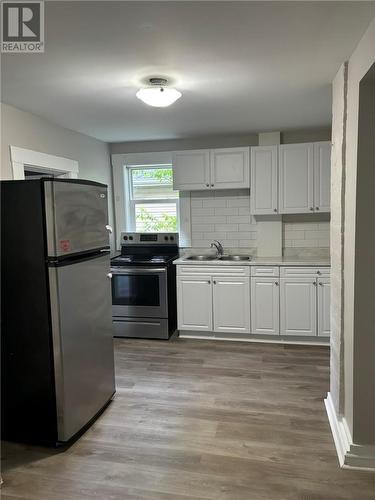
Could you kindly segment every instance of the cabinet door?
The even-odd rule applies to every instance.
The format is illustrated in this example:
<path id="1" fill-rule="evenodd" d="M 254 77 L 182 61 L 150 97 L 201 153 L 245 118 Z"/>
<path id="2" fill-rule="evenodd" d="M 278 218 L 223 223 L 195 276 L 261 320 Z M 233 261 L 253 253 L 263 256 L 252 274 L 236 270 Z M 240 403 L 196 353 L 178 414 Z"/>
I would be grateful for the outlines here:
<path id="1" fill-rule="evenodd" d="M 210 189 L 210 154 L 209 150 L 192 150 L 190 151 L 178 151 L 173 154 L 173 187 L 177 190 L 199 190 Z"/>
<path id="2" fill-rule="evenodd" d="M 314 182 L 313 147 L 313 143 L 302 143 L 304 144 L 283 145 L 279 146 L 279 191 L 280 213 L 305 213 L 314 211 Z"/>
<path id="3" fill-rule="evenodd" d="M 177 277 L 177 299 L 178 329 L 185 330 L 212 331 L 212 291 L 211 276 L 195 277 Z"/>
<path id="4" fill-rule="evenodd" d="M 251 278 L 251 333 L 256 334 L 262 334 L 279 335 L 279 283 L 278 279 L 266 278 Z"/>
<path id="5" fill-rule="evenodd" d="M 249 278 L 213 277 L 213 302 L 214 332 L 250 333 L 250 287 Z"/>
<path id="6" fill-rule="evenodd" d="M 244 148 L 233 148 L 217 149 L 211 150 L 211 188 L 216 189 L 249 188 L 250 184 L 249 151 L 249 147 Z"/>
<path id="7" fill-rule="evenodd" d="M 316 310 L 317 292 L 316 288 L 317 284 L 315 278 L 282 278 L 280 281 L 280 335 L 311 336 L 316 336 Z"/>
<path id="8" fill-rule="evenodd" d="M 314 203 L 315 211 L 326 212 L 330 212 L 330 189 L 331 167 L 331 142 L 319 142 L 314 144 Z"/>
<path id="9" fill-rule="evenodd" d="M 251 211 L 253 215 L 271 214 L 278 213 L 278 164 L 277 162 L 278 150 L 277 146 L 273 146 L 263 147 L 251 147 Z"/>
<path id="10" fill-rule="evenodd" d="M 318 336 L 329 336 L 331 328 L 330 325 L 330 280 L 319 278 L 318 281 Z"/>

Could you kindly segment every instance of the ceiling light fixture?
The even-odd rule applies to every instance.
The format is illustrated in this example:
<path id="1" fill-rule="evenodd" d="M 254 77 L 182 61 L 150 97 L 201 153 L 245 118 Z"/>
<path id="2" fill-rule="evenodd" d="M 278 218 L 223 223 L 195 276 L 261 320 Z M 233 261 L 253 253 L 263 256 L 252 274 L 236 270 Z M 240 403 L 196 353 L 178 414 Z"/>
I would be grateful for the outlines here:
<path id="1" fill-rule="evenodd" d="M 146 104 L 150 106 L 157 107 L 165 107 L 169 106 L 179 99 L 183 95 L 179 91 L 173 88 L 166 87 L 164 86 L 168 83 L 166 79 L 162 78 L 149 78 L 150 87 L 143 88 L 138 90 L 135 96 Z"/>

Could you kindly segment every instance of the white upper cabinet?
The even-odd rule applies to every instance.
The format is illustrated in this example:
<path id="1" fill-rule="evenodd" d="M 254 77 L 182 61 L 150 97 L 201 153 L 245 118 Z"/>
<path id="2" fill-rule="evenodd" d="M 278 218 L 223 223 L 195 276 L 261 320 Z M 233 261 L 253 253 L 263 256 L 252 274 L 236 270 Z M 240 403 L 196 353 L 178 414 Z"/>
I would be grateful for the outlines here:
<path id="1" fill-rule="evenodd" d="M 274 214 L 278 213 L 278 146 L 260 146 L 251 148 L 251 214 L 258 215 Z"/>
<path id="2" fill-rule="evenodd" d="M 249 151 L 248 147 L 242 148 L 230 148 L 207 150 L 178 151 L 173 154 L 173 178 L 174 189 L 183 190 L 229 189 L 238 188 L 249 188 L 250 182 Z"/>
<path id="3" fill-rule="evenodd" d="M 279 191 L 280 213 L 308 213 L 314 211 L 314 145 L 311 143 L 303 143 L 301 144 L 291 144 L 279 146 Z"/>
<path id="4" fill-rule="evenodd" d="M 250 333 L 250 287 L 249 278 L 225 277 L 213 277 L 213 306 L 214 332 L 243 333 Z"/>
<path id="5" fill-rule="evenodd" d="M 314 144 L 314 210 L 317 212 L 330 212 L 330 188 L 331 166 L 331 142 L 319 142 Z"/>
<path id="6" fill-rule="evenodd" d="M 211 188 L 216 189 L 249 188 L 250 184 L 249 151 L 249 147 L 243 148 L 233 148 L 215 149 L 210 152 L 211 171 L 210 184 Z"/>
<path id="7" fill-rule="evenodd" d="M 199 277 L 195 276 L 187 277 L 177 276 L 177 299 L 178 321 L 178 328 L 183 330 L 202 331 L 212 331 L 212 291 L 211 276 L 205 276 Z"/>
<path id="8" fill-rule="evenodd" d="M 251 277 L 251 334 L 258 334 L 279 335 L 279 278 Z"/>
<path id="9" fill-rule="evenodd" d="M 316 289 L 317 283 L 315 278 L 280 278 L 280 331 L 281 335 L 309 336 L 316 336 L 317 305 L 317 291 Z"/>
<path id="10" fill-rule="evenodd" d="M 178 151 L 173 154 L 173 185 L 174 189 L 183 191 L 209 189 L 210 187 L 210 154 L 209 150 L 193 150 L 189 151 Z"/>
<path id="11" fill-rule="evenodd" d="M 318 281 L 318 336 L 329 336 L 331 331 L 330 322 L 330 279 L 326 278 L 319 278 Z"/>

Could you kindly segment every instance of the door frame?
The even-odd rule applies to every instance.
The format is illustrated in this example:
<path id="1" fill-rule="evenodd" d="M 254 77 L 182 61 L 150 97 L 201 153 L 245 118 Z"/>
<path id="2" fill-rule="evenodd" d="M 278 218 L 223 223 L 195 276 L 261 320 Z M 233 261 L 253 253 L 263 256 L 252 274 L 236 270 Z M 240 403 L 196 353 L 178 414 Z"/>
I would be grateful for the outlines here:
<path id="1" fill-rule="evenodd" d="M 22 148 L 14 146 L 10 146 L 10 152 L 13 177 L 14 180 L 25 180 L 25 169 L 39 172 L 43 172 L 47 174 L 53 174 L 65 178 L 78 178 L 79 166 L 77 161 L 66 158 Z"/>

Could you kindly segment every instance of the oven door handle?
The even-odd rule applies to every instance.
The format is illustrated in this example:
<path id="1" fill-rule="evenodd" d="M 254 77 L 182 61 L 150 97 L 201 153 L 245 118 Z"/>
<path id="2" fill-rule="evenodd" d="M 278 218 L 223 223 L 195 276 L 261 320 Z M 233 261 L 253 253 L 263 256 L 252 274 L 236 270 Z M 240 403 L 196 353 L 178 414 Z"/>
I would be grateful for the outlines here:
<path id="1" fill-rule="evenodd" d="M 112 275 L 127 275 L 132 274 L 134 275 L 139 274 L 157 274 L 166 273 L 166 268 L 145 268 L 134 267 L 130 268 L 111 268 L 111 271 Z"/>

